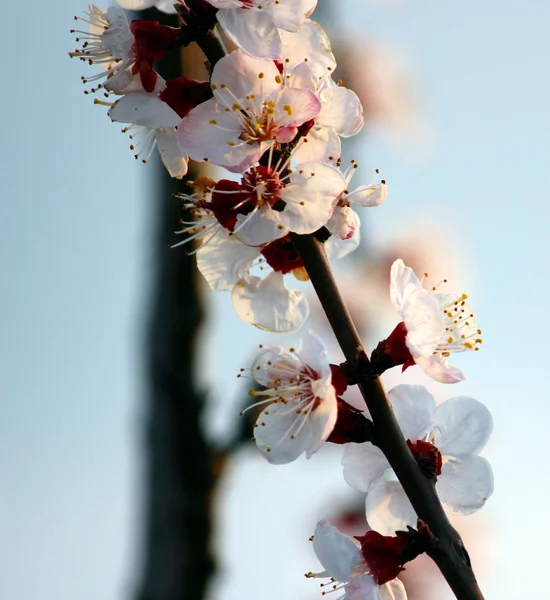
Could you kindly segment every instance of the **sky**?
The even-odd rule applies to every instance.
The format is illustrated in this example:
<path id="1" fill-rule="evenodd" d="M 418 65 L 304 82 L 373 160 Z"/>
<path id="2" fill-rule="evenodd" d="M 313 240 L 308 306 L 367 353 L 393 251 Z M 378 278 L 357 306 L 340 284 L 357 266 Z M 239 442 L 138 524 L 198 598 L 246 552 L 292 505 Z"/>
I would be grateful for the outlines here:
<path id="1" fill-rule="evenodd" d="M 2 310 L 0 454 L 0 597 L 10 600 L 118 600 L 131 594 L 137 543 L 139 458 L 142 425 L 140 360 L 141 326 L 147 307 L 152 208 L 146 199 L 147 167 L 133 161 L 126 137 L 82 91 L 82 64 L 67 57 L 75 45 L 69 30 L 85 5 L 61 0 L 48 4 L 31 0 L 23 4 L 9 3 L 4 9 L 5 30 L 0 40 L 4 64 L 4 92 L 0 98 L 4 124 L 0 141 Z M 471 519 L 490 531 L 482 549 L 487 561 L 479 577 L 487 598 L 512 599 L 537 595 L 539 579 L 520 575 L 545 572 L 545 544 L 540 532 L 548 520 L 548 406 L 544 372 L 549 357 L 547 317 L 549 248 L 546 167 L 549 133 L 547 57 L 550 43 L 546 30 L 550 9 L 542 2 L 463 2 L 459 7 L 436 2 L 367 2 L 348 0 L 339 3 L 338 20 L 346 24 L 346 37 L 378 44 L 395 52 L 413 91 L 424 129 L 422 134 L 395 138 L 379 127 L 356 153 L 366 166 L 363 183 L 369 180 L 369 168 L 380 167 L 389 183 L 389 201 L 368 215 L 373 242 L 385 245 L 408 228 L 421 232 L 434 226 L 447 242 L 442 246 L 471 299 L 484 332 L 484 351 L 456 360 L 469 376 L 459 389 L 437 389 L 440 396 L 471 395 L 486 404 L 494 415 L 495 433 L 485 454 L 495 470 L 495 493 L 481 513 Z M 242 451 L 229 470 L 219 499 L 220 531 L 217 541 L 223 565 L 213 596 L 232 600 L 261 589 L 263 598 L 315 597 L 303 573 L 317 566 L 306 540 L 335 500 L 345 499 L 337 449 L 331 447 L 312 459 L 283 468 L 270 467 L 251 451 Z M 212 295 L 210 324 L 205 332 L 203 376 L 214 391 L 221 377 L 227 390 L 237 390 L 233 375 L 245 364 L 252 345 L 265 338 L 237 320 L 225 295 Z M 273 540 L 271 554 L 257 553 L 259 539 Z M 212 405 L 213 421 L 233 407 Z M 299 478 L 301 493 L 289 494 Z M 254 503 L 245 491 L 255 489 Z"/>

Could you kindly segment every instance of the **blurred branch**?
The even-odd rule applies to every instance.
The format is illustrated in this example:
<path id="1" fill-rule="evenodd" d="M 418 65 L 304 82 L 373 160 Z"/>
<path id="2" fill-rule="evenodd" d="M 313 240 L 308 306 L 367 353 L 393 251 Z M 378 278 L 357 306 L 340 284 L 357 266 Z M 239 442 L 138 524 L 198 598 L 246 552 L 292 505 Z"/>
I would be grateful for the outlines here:
<path id="1" fill-rule="evenodd" d="M 139 588 L 135 598 L 139 600 L 200 600 L 206 597 L 208 583 L 214 571 L 214 561 L 211 553 L 212 503 L 215 481 L 213 452 L 206 441 L 201 421 L 206 395 L 198 389 L 195 380 L 197 342 L 204 313 L 199 291 L 195 259 L 182 251 L 171 251 L 172 232 L 181 228 L 179 223 L 182 213 L 180 202 L 173 197 L 174 193 L 184 191 L 185 181 L 171 179 L 163 166 L 159 164 L 150 205 L 158 207 L 157 238 L 154 261 L 155 279 L 146 350 L 148 367 L 147 418 L 145 496 L 145 532 L 142 551 Z M 158 67 L 159 73 L 166 79 L 184 75 L 181 52 L 172 52 Z M 177 19 L 154 10 L 140 12 L 140 18 L 157 20 L 168 25 L 177 26 Z M 197 175 L 191 164 L 187 180 L 193 180 Z"/>

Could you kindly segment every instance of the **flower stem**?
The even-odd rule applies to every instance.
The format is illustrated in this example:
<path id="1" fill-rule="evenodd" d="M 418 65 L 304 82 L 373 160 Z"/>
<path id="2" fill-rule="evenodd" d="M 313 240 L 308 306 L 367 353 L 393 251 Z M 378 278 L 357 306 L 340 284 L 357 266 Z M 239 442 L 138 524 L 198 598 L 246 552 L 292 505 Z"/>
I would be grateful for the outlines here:
<path id="1" fill-rule="evenodd" d="M 396 474 L 419 518 L 426 522 L 437 541 L 428 552 L 444 576 L 458 600 L 484 600 L 473 572 L 468 555 L 459 534 L 451 525 L 436 494 L 433 482 L 424 477 L 407 445 L 393 412 L 382 384 L 371 365 L 354 324 L 339 291 L 327 258 L 323 243 L 311 235 L 299 235 L 290 233 L 292 240 L 305 266 L 317 295 L 330 323 L 339 344 L 348 362 L 356 369 L 359 388 L 370 412 L 376 430 L 376 445 L 382 450 Z"/>

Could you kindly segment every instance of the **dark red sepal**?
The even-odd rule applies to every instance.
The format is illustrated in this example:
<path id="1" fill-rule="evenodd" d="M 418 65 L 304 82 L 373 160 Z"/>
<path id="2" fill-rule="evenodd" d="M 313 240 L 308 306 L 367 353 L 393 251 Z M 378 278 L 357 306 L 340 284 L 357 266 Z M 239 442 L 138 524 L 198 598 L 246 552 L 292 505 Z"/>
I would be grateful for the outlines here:
<path id="1" fill-rule="evenodd" d="M 304 265 L 293 244 L 288 235 L 272 242 L 264 248 L 261 252 L 267 262 L 276 272 L 280 272 L 284 274 L 288 273 L 296 269 L 303 268 Z"/>
<path id="2" fill-rule="evenodd" d="M 331 371 L 332 375 L 331 383 L 335 389 L 337 396 L 341 396 L 346 390 L 349 384 L 349 380 L 348 377 L 340 366 L 335 364 L 330 364 Z"/>
<path id="3" fill-rule="evenodd" d="M 340 398 L 337 398 L 337 418 L 336 423 L 330 435 L 326 441 L 337 444 L 343 444 L 352 442 L 357 443 L 362 443 L 372 441 L 373 427 L 372 422 L 364 416 L 362 412 L 356 409 Z"/>
<path id="4" fill-rule="evenodd" d="M 414 365 L 415 361 L 406 344 L 407 330 L 406 326 L 404 322 L 400 322 L 386 339 L 380 342 L 372 354 L 371 359 L 372 366 L 379 375 L 388 369 L 399 365 L 403 365 L 403 371 L 410 366 Z"/>
<path id="5" fill-rule="evenodd" d="M 209 82 L 201 82 L 183 77 L 179 77 L 167 81 L 165 90 L 158 96 L 167 104 L 182 118 L 191 111 L 194 107 L 210 98 L 212 94 Z"/>
<path id="6" fill-rule="evenodd" d="M 222 226 L 232 232 L 236 224 L 238 214 L 248 214 L 253 210 L 254 206 L 251 201 L 247 200 L 247 194 L 243 189 L 241 184 L 235 181 L 222 179 L 216 185 L 211 197 L 211 201 L 208 206 Z"/>
<path id="7" fill-rule="evenodd" d="M 407 444 L 424 475 L 429 479 L 434 479 L 441 474 L 442 466 L 442 459 L 441 454 L 436 446 L 428 442 L 420 440 L 413 442 L 407 439 Z"/>
<path id="8" fill-rule="evenodd" d="M 367 531 L 364 536 L 355 536 L 361 545 L 361 550 L 364 559 L 368 567 L 369 573 L 375 580 L 378 585 L 382 585 L 396 578 L 404 569 L 403 565 L 406 561 L 401 557 L 408 545 L 407 534 L 394 536 L 384 536 L 373 530 Z"/>

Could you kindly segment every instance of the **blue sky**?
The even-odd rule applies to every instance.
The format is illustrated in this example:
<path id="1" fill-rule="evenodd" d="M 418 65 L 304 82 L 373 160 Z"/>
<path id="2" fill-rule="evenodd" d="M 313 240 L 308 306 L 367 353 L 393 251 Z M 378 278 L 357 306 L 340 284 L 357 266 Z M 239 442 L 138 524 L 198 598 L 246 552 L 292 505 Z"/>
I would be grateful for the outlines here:
<path id="1" fill-rule="evenodd" d="M 9 3 L 4 9 L 5 30 L 0 42 L 4 61 L 0 179 L 2 183 L 2 355 L 0 441 L 0 556 L 4 567 L 0 595 L 7 600 L 117 600 L 131 591 L 138 510 L 136 492 L 141 424 L 139 356 L 140 326 L 147 307 L 152 208 L 144 195 L 148 168 L 133 162 L 125 135 L 81 92 L 82 65 L 66 56 L 73 49 L 72 16 L 86 7 L 62 0 L 48 5 L 31 0 L 23 5 Z M 431 135 L 430 150 L 421 161 L 411 159 L 418 151 L 414 138 L 403 142 L 398 150 L 381 132 L 371 136 L 363 153 L 390 181 L 390 199 L 369 218 L 369 229 L 380 243 L 391 239 L 397 229 L 437 219 L 449 238 L 452 263 L 458 262 L 484 333 L 484 350 L 460 361 L 470 379 L 445 394 L 470 394 L 488 405 L 495 417 L 495 434 L 487 454 L 494 467 L 497 490 L 482 513 L 495 535 L 488 543 L 491 568 L 480 576 L 487 598 L 534 597 L 539 583 L 518 574 L 543 572 L 546 554 L 540 530 L 547 524 L 549 487 L 546 477 L 548 403 L 544 375 L 549 356 L 547 310 L 549 257 L 547 171 L 549 130 L 547 61 L 549 8 L 542 2 L 463 2 L 459 7 L 436 2 L 367 2 L 344 0 L 339 19 L 350 22 L 349 37 L 372 39 L 399 50 Z M 259 586 L 269 572 L 274 579 L 262 597 L 277 598 L 295 587 L 297 596 L 309 593 L 301 573 L 314 567 L 309 548 L 301 546 L 330 502 L 314 507 L 307 518 L 301 516 L 317 493 L 340 498 L 338 457 L 332 450 L 322 459 L 276 471 L 248 453 L 235 462 L 219 505 L 224 520 L 218 542 L 227 567 L 217 589 L 218 598 L 242 598 L 251 582 Z M 205 355 L 205 380 L 230 382 L 259 335 L 235 319 L 226 296 L 209 297 L 213 314 Z M 264 521 L 298 477 L 305 481 L 303 494 L 278 529 Z M 255 550 L 259 523 L 278 540 L 274 544 L 289 555 L 259 562 Z M 244 491 L 262 481 L 259 504 L 247 504 Z M 248 529 L 235 530 L 245 514 L 252 515 Z"/>

